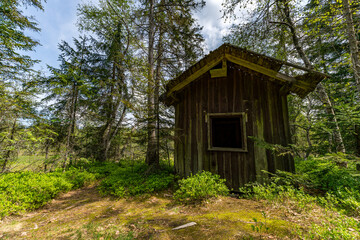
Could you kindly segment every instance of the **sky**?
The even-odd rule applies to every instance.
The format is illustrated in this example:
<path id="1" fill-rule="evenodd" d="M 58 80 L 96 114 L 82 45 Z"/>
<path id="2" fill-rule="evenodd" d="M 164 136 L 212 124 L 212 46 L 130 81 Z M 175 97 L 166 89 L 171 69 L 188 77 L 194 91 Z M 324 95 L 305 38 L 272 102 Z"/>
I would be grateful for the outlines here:
<path id="1" fill-rule="evenodd" d="M 35 10 L 34 8 L 30 7 L 24 10 L 25 15 L 30 15 L 34 16 L 39 25 L 41 31 L 37 33 L 31 32 L 26 32 L 31 36 L 40 42 L 40 46 L 36 47 L 35 52 L 28 52 L 26 53 L 35 59 L 41 60 L 41 63 L 36 66 L 36 69 L 46 71 L 46 64 L 55 67 L 59 66 L 58 57 L 59 54 L 58 45 L 62 40 L 71 43 L 73 38 L 77 37 L 81 34 L 78 30 L 76 25 L 77 19 L 77 5 L 85 2 L 88 3 L 91 1 L 81 0 L 48 0 L 44 5 L 44 11 Z M 199 25 L 203 27 L 202 33 L 205 39 L 205 44 L 206 46 L 205 53 L 214 50 L 222 44 L 222 38 L 226 33 L 230 23 L 221 18 L 222 14 L 220 11 L 222 0 L 206 0 L 206 5 L 200 12 L 196 12 L 195 16 L 198 20 Z"/>

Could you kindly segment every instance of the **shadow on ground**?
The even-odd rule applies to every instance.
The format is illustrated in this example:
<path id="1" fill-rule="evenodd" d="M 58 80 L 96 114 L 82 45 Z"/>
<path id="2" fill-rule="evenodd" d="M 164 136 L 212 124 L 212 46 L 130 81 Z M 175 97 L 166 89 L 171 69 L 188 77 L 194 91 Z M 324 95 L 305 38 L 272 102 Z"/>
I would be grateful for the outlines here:
<path id="1" fill-rule="evenodd" d="M 204 205 L 186 206 L 178 205 L 173 202 L 171 193 L 163 193 L 151 196 L 126 199 L 117 199 L 101 196 L 94 185 L 69 192 L 61 195 L 47 204 L 39 210 L 18 216 L 11 216 L 4 219 L 0 225 L 0 239 L 297 239 L 292 229 L 296 229 L 296 224 L 285 219 L 281 214 L 273 215 L 269 213 L 264 217 L 263 211 L 269 211 L 266 205 L 262 202 L 226 197 L 218 199 Z M 177 230 L 171 229 L 190 222 L 196 222 L 195 226 Z M 260 229 L 261 224 L 267 226 Z"/>

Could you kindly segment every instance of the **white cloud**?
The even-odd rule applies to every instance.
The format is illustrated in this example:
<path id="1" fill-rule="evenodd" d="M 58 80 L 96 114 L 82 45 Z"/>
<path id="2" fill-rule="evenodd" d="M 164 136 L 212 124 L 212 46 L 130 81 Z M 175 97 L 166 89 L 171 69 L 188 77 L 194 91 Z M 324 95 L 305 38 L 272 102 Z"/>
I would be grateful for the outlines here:
<path id="1" fill-rule="evenodd" d="M 241 22 L 244 19 L 233 19 L 225 21 L 223 17 L 222 6 L 222 0 L 206 0 L 206 6 L 199 12 L 195 13 L 195 18 L 198 19 L 198 23 L 204 28 L 202 32 L 205 39 L 206 51 L 211 51 L 215 49 L 223 43 L 221 39 L 229 33 L 229 29 L 232 24 Z M 238 16 L 244 16 L 244 12 L 240 12 L 240 8 L 234 12 Z"/>
<path id="2" fill-rule="evenodd" d="M 31 7 L 23 11 L 28 15 L 33 15 L 39 24 L 41 31 L 40 33 L 28 33 L 33 37 L 39 40 L 42 45 L 37 47 L 35 52 L 27 53 L 35 59 L 41 60 L 42 62 L 38 68 L 45 68 L 46 64 L 53 66 L 58 66 L 57 60 L 59 55 L 58 44 L 63 40 L 72 43 L 72 37 L 78 37 L 79 33 L 76 24 L 77 19 L 76 10 L 78 4 L 83 3 L 97 2 L 97 0 L 90 1 L 80 0 L 49 0 L 44 5 L 44 12 L 35 10 Z M 195 16 L 198 20 L 198 22 L 203 28 L 202 32 L 205 38 L 206 52 L 213 50 L 222 44 L 222 39 L 228 32 L 229 28 L 233 22 L 225 21 L 222 17 L 223 13 L 219 11 L 222 9 L 222 0 L 207 0 L 206 5 L 200 12 L 196 12 Z"/>
<path id="3" fill-rule="evenodd" d="M 197 18 L 199 23 L 203 28 L 202 32 L 205 39 L 205 43 L 207 48 L 206 51 L 212 50 L 218 47 L 222 42 L 222 38 L 226 33 L 226 29 L 228 28 L 229 24 L 225 22 L 222 18 L 222 13 L 220 12 L 221 8 L 221 1 L 217 0 L 207 0 L 204 8 L 199 12 L 195 13 L 195 18 Z"/>

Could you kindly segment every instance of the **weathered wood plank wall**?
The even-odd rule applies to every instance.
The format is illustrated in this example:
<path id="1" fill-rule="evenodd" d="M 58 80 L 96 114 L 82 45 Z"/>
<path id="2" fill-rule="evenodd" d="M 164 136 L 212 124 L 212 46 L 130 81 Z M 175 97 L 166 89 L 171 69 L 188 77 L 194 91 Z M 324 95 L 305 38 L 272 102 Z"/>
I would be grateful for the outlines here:
<path id="1" fill-rule="evenodd" d="M 227 179 L 227 184 L 235 190 L 249 181 L 262 180 L 262 169 L 273 172 L 277 169 L 290 171 L 294 170 L 293 160 L 288 157 L 279 157 L 255 144 L 251 139 L 247 138 L 248 152 L 208 151 L 208 133 L 206 119 L 207 113 L 218 113 L 241 112 L 247 113 L 246 131 L 247 135 L 273 143 L 288 145 L 290 137 L 286 94 L 280 95 L 281 85 L 269 80 L 268 77 L 252 71 L 235 64 L 228 62 L 228 76 L 223 78 L 211 78 L 209 71 L 195 81 L 191 83 L 178 94 L 179 101 L 175 106 L 176 113 L 175 168 L 180 175 L 185 176 L 203 170 L 214 172 Z"/>

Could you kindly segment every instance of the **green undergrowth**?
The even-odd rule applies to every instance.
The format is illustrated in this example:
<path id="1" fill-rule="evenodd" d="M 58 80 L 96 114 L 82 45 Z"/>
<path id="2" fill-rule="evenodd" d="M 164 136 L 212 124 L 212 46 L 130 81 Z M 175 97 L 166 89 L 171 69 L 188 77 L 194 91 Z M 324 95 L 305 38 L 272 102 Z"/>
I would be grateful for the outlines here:
<path id="1" fill-rule="evenodd" d="M 85 184 L 94 180 L 95 178 L 94 174 L 79 169 L 71 168 L 64 172 L 61 170 L 49 173 L 22 172 L 8 173 L 0 175 L 0 218 L 12 214 L 25 211 L 26 210 L 32 210 L 42 206 L 51 199 L 58 195 L 60 192 L 64 192 L 81 187 Z"/>
<path id="2" fill-rule="evenodd" d="M 313 223 L 308 231 L 304 232 L 299 232 L 299 235 L 306 239 L 360 239 L 360 221 L 356 220 L 360 215 L 360 180 L 355 170 L 355 164 L 357 159 L 341 154 L 333 154 L 322 157 L 313 158 L 306 160 L 298 161 L 296 165 L 297 169 L 297 173 L 291 173 L 279 171 L 275 174 L 269 174 L 272 176 L 269 182 L 264 184 L 253 183 L 241 188 L 242 197 L 258 200 L 263 199 L 267 200 L 270 204 L 284 207 L 298 214 L 302 214 L 311 215 L 311 212 L 318 207 L 321 207 L 326 213 L 321 220 L 321 223 Z M 348 162 L 345 166 L 343 162 Z"/>
<path id="3" fill-rule="evenodd" d="M 174 194 L 174 198 L 177 202 L 189 204 L 192 203 L 202 202 L 211 198 L 215 198 L 219 196 L 225 196 L 229 194 L 229 190 L 225 184 L 226 179 L 221 179 L 220 176 L 206 171 L 197 174 L 181 180 L 179 180 L 179 188 Z"/>
<path id="4" fill-rule="evenodd" d="M 94 174 L 98 178 L 102 179 L 98 190 L 103 194 L 122 198 L 123 197 L 143 195 L 149 194 L 166 190 L 174 186 L 177 190 L 174 195 L 174 199 L 178 202 L 187 204 L 192 203 L 201 202 L 208 199 L 222 195 L 227 195 L 229 191 L 225 184 L 225 180 L 220 178 L 220 176 L 205 171 L 178 181 L 176 177 L 173 173 L 173 168 L 165 164 L 161 164 L 157 169 L 149 169 L 149 166 L 142 162 L 136 162 L 122 161 L 118 163 L 93 163 L 87 166 L 88 171 Z"/>
<path id="5" fill-rule="evenodd" d="M 162 191 L 170 188 L 175 182 L 175 177 L 172 168 L 162 164 L 156 169 L 149 170 L 149 166 L 142 162 L 136 162 L 122 161 L 119 163 L 94 163 L 88 167 L 88 171 L 94 174 L 98 178 L 102 179 L 98 190 L 103 194 L 110 195 L 121 198 L 131 196 L 136 196 L 144 194 L 149 194 Z"/>

